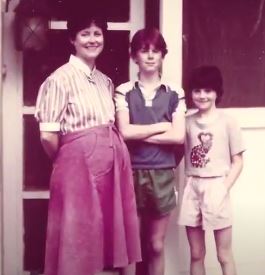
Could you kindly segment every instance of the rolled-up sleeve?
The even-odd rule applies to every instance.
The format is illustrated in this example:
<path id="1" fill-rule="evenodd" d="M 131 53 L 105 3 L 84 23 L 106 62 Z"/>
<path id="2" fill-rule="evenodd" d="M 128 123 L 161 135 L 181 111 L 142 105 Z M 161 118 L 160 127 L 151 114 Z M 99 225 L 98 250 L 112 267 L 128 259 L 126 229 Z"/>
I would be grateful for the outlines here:
<path id="1" fill-rule="evenodd" d="M 121 84 L 123 85 L 118 86 L 115 90 L 114 98 L 116 110 L 116 112 L 121 111 L 127 110 L 128 112 L 128 103 L 126 99 L 126 94 L 129 90 L 128 86 L 130 85 Z"/>
<path id="2" fill-rule="evenodd" d="M 246 150 L 243 139 L 241 129 L 237 121 L 232 117 L 228 117 L 227 122 L 228 126 L 229 144 L 230 150 L 230 154 L 233 156 L 240 153 L 244 152 Z"/>
<path id="3" fill-rule="evenodd" d="M 178 111 L 186 112 L 187 110 L 187 109 L 185 101 L 185 94 L 183 89 L 181 88 L 179 88 L 177 92 L 179 97 L 179 101 L 178 108 L 177 106 Z"/>
<path id="4" fill-rule="evenodd" d="M 58 79 L 53 78 L 49 77 L 40 87 L 37 99 L 35 113 L 35 118 L 39 123 L 40 131 L 50 131 L 55 132 L 60 131 L 61 127 L 61 123 L 64 118 L 65 113 L 67 105 L 67 95 L 66 91 L 63 87 L 63 83 Z"/>
<path id="5" fill-rule="evenodd" d="M 108 77 L 108 81 L 107 85 L 110 92 L 110 94 L 113 99 L 114 96 L 114 86 L 112 80 L 109 78 Z"/>
<path id="6" fill-rule="evenodd" d="M 178 95 L 178 103 L 175 108 L 174 114 L 179 113 L 184 113 L 188 110 L 187 109 L 185 101 L 185 94 L 183 89 L 181 88 L 176 88 L 178 89 L 174 89 Z"/>

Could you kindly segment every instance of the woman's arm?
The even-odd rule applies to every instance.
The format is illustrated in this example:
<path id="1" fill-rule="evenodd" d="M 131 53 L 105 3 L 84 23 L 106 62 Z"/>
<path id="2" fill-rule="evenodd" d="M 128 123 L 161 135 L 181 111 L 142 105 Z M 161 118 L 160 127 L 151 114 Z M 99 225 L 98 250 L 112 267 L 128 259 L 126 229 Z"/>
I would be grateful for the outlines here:
<path id="1" fill-rule="evenodd" d="M 41 143 L 47 155 L 52 159 L 54 158 L 58 150 L 59 146 L 59 136 L 58 132 L 47 132 L 41 131 L 40 133 L 40 137 Z"/>
<path id="2" fill-rule="evenodd" d="M 228 190 L 230 190 L 239 176 L 243 168 L 243 152 L 240 153 L 232 156 L 232 161 L 231 168 L 224 182 L 224 183 Z"/>
<path id="3" fill-rule="evenodd" d="M 165 132 L 166 131 L 171 128 L 171 123 L 167 122 L 163 122 L 152 124 L 144 125 L 134 124 L 130 124 L 129 113 L 127 110 L 121 110 L 116 113 L 116 121 L 120 132 L 125 140 L 142 140 L 153 135 Z"/>
<path id="4" fill-rule="evenodd" d="M 47 78 L 43 83 L 40 88 L 38 94 L 34 116 L 39 123 L 40 135 L 40 139 L 43 147 L 47 155 L 52 159 L 54 158 L 57 152 L 59 144 L 59 138 L 61 125 L 61 121 L 62 121 L 67 108 L 68 100 L 68 95 L 66 86 L 61 78 L 53 75 Z"/>

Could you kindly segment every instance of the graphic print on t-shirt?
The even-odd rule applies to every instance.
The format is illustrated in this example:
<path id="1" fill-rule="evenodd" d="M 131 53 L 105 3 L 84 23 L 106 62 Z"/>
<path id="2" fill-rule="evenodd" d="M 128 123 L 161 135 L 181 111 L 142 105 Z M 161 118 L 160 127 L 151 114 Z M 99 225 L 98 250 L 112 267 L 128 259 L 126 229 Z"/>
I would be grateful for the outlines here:
<path id="1" fill-rule="evenodd" d="M 205 167 L 210 160 L 210 158 L 206 156 L 212 146 L 212 144 L 213 134 L 208 132 L 200 132 L 197 136 L 200 142 L 200 144 L 193 147 L 191 151 L 190 158 L 191 163 L 193 167 L 200 168 L 201 168 Z"/>

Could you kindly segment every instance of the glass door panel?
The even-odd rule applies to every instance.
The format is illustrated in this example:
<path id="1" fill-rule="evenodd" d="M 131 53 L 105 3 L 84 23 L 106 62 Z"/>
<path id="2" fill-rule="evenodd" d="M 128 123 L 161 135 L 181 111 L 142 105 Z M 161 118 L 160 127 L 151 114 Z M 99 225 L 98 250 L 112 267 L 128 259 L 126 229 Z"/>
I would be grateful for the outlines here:
<path id="1" fill-rule="evenodd" d="M 129 21 L 130 9 L 130 1 L 126 0 L 113 0 L 111 1 L 107 0 L 95 1 L 88 0 L 82 0 L 86 3 L 87 9 L 96 7 L 100 9 L 102 13 L 106 14 L 107 20 L 110 22 L 125 22 Z M 68 12 L 72 10 L 77 7 L 78 3 L 83 3 L 80 1 L 74 4 L 72 0 L 47 0 L 48 6 L 50 10 L 51 16 L 53 19 L 60 20 L 66 20 Z"/>
<path id="2" fill-rule="evenodd" d="M 45 245 L 45 240 L 47 221 L 48 204 L 48 200 L 32 199 L 24 200 L 23 204 L 24 222 L 24 270 L 34 272 L 38 274 L 42 274 L 44 265 Z"/>
<path id="3" fill-rule="evenodd" d="M 52 163 L 46 155 L 41 145 L 39 134 L 39 128 L 38 124 L 33 116 L 34 115 L 24 115 L 23 119 L 24 125 L 24 180 L 23 189 L 24 191 L 41 190 L 49 190 L 49 180 L 52 168 Z"/>

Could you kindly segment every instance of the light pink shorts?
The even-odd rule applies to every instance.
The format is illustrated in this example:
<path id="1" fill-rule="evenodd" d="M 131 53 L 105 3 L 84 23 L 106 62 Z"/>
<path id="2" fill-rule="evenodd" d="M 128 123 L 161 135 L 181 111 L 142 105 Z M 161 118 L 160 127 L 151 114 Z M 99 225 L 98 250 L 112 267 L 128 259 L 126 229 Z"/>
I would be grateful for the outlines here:
<path id="1" fill-rule="evenodd" d="M 224 184 L 224 177 L 214 177 L 204 178 L 188 176 L 184 190 L 178 221 L 178 224 L 183 225 L 195 227 L 200 226 L 204 229 L 210 229 L 215 230 L 224 228 L 228 227 L 232 225 L 232 212 L 230 199 L 229 192 Z"/>

